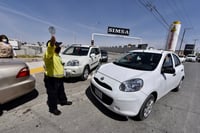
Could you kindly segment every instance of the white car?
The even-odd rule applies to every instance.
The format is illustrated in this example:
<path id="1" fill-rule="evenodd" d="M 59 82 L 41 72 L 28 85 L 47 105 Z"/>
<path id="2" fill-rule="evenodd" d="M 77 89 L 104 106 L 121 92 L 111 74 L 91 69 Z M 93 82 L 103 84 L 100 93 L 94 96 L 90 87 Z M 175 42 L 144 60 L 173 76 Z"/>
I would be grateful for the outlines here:
<path id="1" fill-rule="evenodd" d="M 98 46 L 83 45 L 79 44 L 74 44 L 64 50 L 61 55 L 62 61 L 64 64 L 65 77 L 67 78 L 70 77 L 81 77 L 82 80 L 86 80 L 88 77 L 90 72 L 99 65 L 101 56 L 100 50 Z"/>
<path id="2" fill-rule="evenodd" d="M 196 62 L 197 58 L 194 54 L 188 54 L 186 57 L 186 61 L 189 62 Z"/>
<path id="3" fill-rule="evenodd" d="M 112 111 L 119 114 L 126 116 L 135 116 L 140 120 L 146 119 L 149 115 L 152 110 L 153 104 L 159 99 L 165 95 L 172 90 L 178 91 L 180 87 L 185 75 L 184 71 L 184 67 L 179 58 L 175 53 L 169 51 L 155 50 L 134 50 L 123 56 L 119 59 L 111 63 L 104 64 L 97 69 L 91 80 L 91 84 L 90 86 L 92 94 L 106 107 Z"/>
<path id="4" fill-rule="evenodd" d="M 179 55 L 179 58 L 182 63 L 184 63 L 186 60 L 185 56 L 183 55 Z"/>
<path id="5" fill-rule="evenodd" d="M 14 50 L 20 50 L 21 48 L 21 42 L 17 40 L 14 40 L 10 39 L 9 42 L 12 46 Z"/>

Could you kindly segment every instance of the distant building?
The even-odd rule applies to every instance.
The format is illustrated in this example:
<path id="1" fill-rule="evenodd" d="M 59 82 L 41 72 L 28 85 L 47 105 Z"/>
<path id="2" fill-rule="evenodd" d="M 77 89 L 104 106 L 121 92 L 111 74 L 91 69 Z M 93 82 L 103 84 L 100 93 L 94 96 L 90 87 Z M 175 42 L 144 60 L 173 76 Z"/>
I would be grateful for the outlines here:
<path id="1" fill-rule="evenodd" d="M 21 45 L 22 45 L 21 41 L 20 41 L 16 39 L 9 39 L 9 42 L 12 46 L 14 50 L 20 50 L 21 49 Z"/>

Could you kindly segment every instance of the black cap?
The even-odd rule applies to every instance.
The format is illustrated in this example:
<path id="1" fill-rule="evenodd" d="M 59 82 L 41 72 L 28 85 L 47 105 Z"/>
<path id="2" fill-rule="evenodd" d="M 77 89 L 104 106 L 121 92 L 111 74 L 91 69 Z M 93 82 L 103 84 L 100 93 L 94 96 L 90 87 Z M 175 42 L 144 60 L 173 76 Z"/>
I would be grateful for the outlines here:
<path id="1" fill-rule="evenodd" d="M 5 40 L 6 38 L 6 43 L 9 43 L 8 37 L 5 35 L 0 35 L 0 42 L 2 42 L 4 38 Z"/>
<path id="2" fill-rule="evenodd" d="M 58 42 L 56 41 L 55 45 L 58 47 L 62 44 L 62 42 Z"/>

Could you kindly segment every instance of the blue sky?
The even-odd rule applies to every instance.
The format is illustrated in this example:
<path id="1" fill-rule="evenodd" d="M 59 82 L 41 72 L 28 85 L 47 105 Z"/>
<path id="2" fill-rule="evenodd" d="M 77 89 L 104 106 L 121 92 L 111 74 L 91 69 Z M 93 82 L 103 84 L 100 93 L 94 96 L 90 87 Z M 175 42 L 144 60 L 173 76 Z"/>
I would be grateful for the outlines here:
<path id="1" fill-rule="evenodd" d="M 182 23 L 177 48 L 179 48 L 180 41 L 185 27 L 187 30 L 184 39 L 184 43 L 194 43 L 196 39 L 200 39 L 200 8 L 199 10 L 200 1 L 196 0 L 0 0 L 0 23 L 1 27 L 0 34 L 5 34 L 11 38 L 16 38 L 28 42 L 46 42 L 50 37 L 48 30 L 48 26 L 54 26 L 56 29 L 56 37 L 58 41 L 62 41 L 66 44 L 79 43 L 91 43 L 92 33 L 98 33 L 107 34 L 107 30 L 108 26 L 126 28 L 130 29 L 130 36 L 138 37 L 142 37 L 142 43 L 147 43 L 151 46 L 159 48 L 164 48 L 168 32 L 168 28 L 164 23 L 161 15 L 169 25 L 178 19 Z M 95 43 L 101 46 L 114 45 L 123 45 L 129 43 L 135 43 L 137 42 L 133 39 L 115 38 L 111 37 L 95 36 Z M 151 3 L 157 10 L 161 16 L 156 15 L 155 11 L 151 12 L 140 3 Z M 199 47 L 200 40 L 196 40 L 197 47 Z"/>

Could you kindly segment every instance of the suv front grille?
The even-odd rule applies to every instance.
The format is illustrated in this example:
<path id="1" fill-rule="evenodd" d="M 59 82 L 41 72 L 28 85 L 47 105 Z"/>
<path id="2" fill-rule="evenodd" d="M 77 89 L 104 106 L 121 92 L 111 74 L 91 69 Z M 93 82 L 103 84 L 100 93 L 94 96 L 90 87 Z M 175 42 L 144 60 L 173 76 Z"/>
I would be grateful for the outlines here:
<path id="1" fill-rule="evenodd" d="M 112 88 L 108 85 L 107 84 L 102 82 L 98 79 L 95 77 L 94 78 L 94 79 L 98 84 L 107 89 L 112 91 Z"/>

